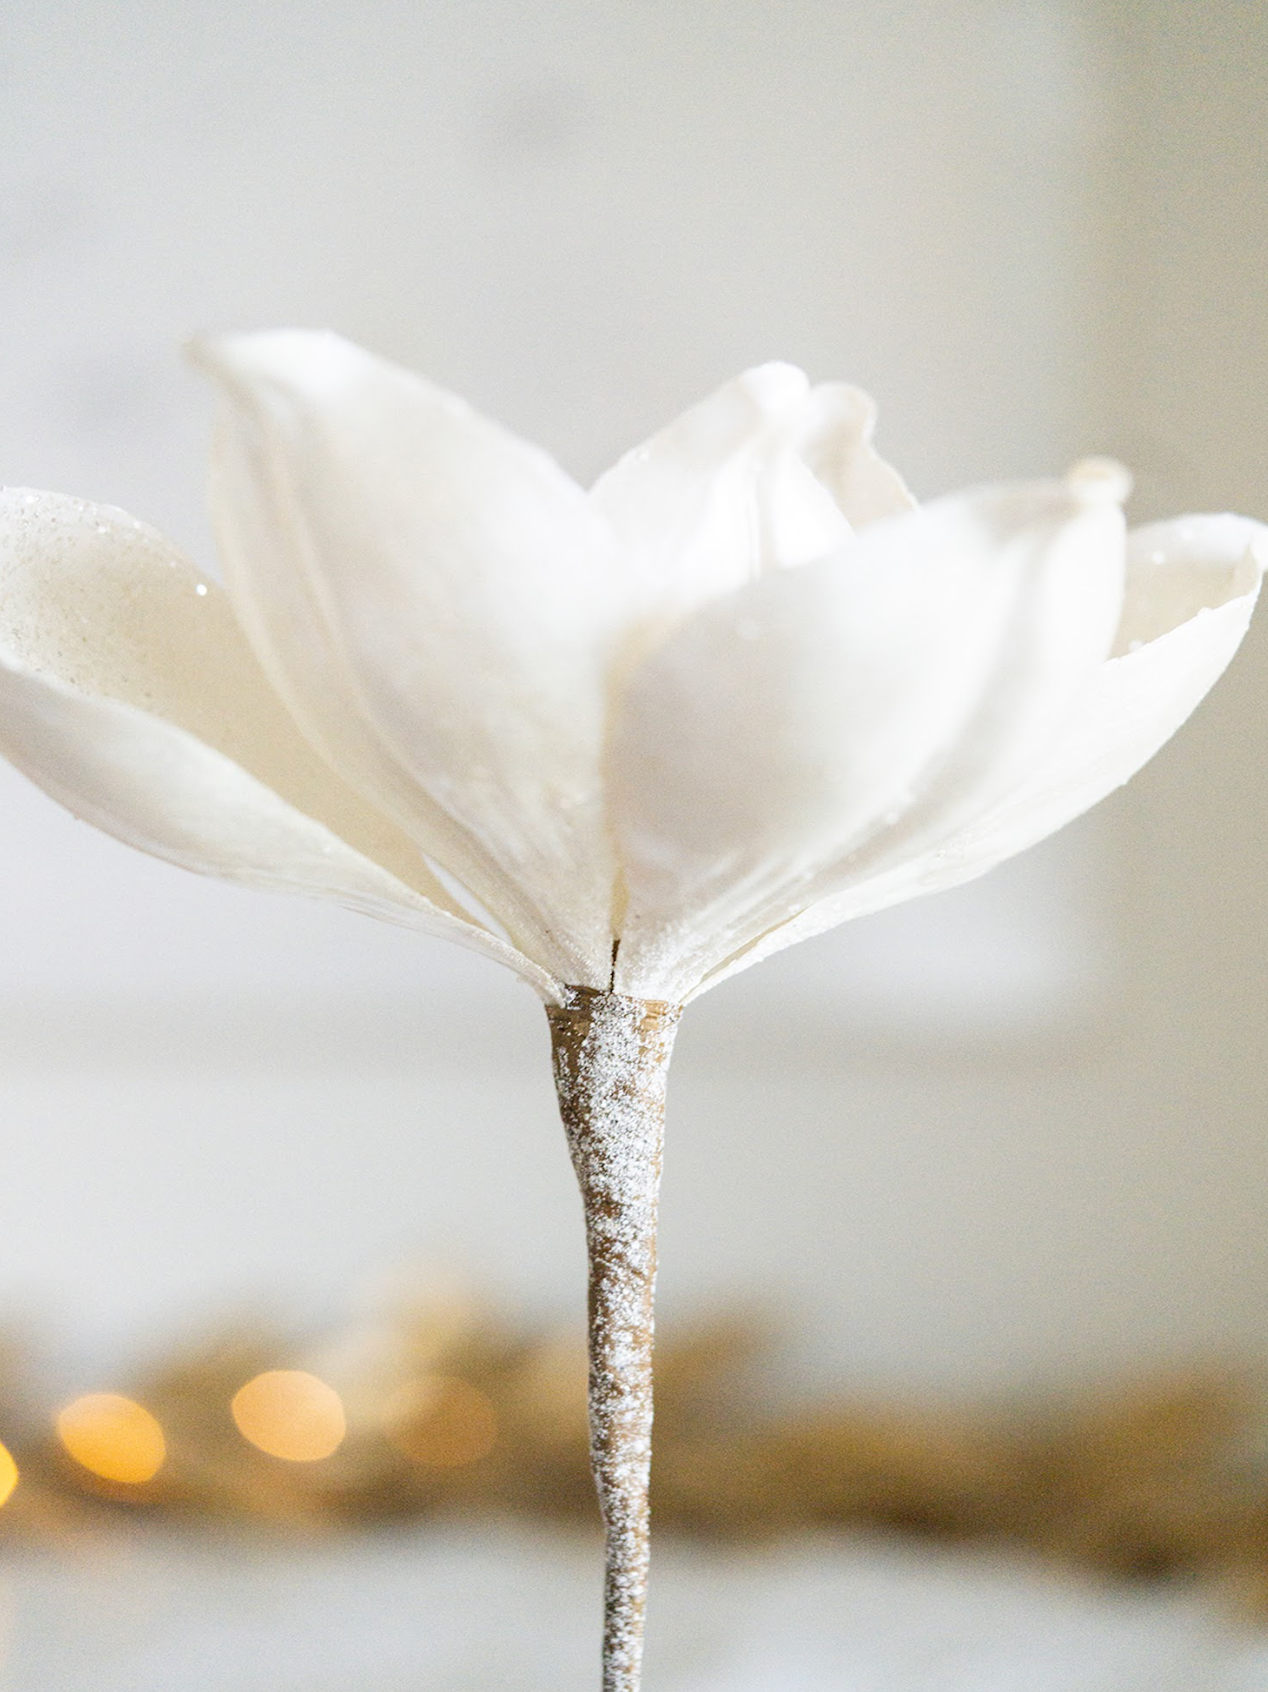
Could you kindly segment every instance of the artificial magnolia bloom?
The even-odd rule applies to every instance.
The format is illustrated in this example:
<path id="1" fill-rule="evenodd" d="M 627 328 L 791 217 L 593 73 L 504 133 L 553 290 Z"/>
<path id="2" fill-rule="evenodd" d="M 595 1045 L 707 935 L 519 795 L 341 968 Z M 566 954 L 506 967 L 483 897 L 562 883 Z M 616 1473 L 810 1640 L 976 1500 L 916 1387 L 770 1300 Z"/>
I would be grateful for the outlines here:
<path id="1" fill-rule="evenodd" d="M 20 489 L 0 495 L 0 748 L 68 807 L 126 841 L 206 874 L 321 896 L 467 944 L 514 968 L 551 1003 L 573 985 L 679 1004 L 773 951 L 843 920 L 972 877 L 1058 828 L 1124 781 L 1172 734 L 1223 669 L 1247 627 L 1262 567 L 1261 526 L 1232 516 L 1183 518 L 1124 535 L 1117 467 L 1090 460 L 1064 480 L 978 488 L 919 507 L 872 446 L 873 406 L 859 391 L 774 364 L 744 374 L 618 463 L 587 493 L 550 460 L 443 391 L 329 334 L 282 332 L 223 338 L 197 350 L 221 391 L 212 498 L 226 585 L 207 580 L 158 533 L 116 510 Z"/>
<path id="2" fill-rule="evenodd" d="M 1093 459 L 1062 481 L 979 488 L 919 507 L 871 446 L 873 407 L 859 392 L 775 364 L 744 374 L 582 491 L 551 461 L 444 393 L 332 336 L 288 332 L 219 340 L 197 355 L 222 388 L 212 499 L 226 586 L 205 580 L 159 534 L 120 512 L 37 492 L 0 494 L 0 748 L 59 800 L 121 838 L 187 867 L 261 886 L 315 894 L 470 945 L 517 970 L 546 999 L 560 1108 L 584 1202 L 589 1263 L 591 1453 L 605 1527 L 603 1692 L 639 1692 L 647 1569 L 656 1221 L 666 1076 L 682 1003 L 774 950 L 845 919 L 971 877 L 1056 829 L 1131 775 L 1178 726 L 1219 674 L 1244 634 L 1261 578 L 1260 526 L 1235 517 L 1189 518 L 1124 535 L 1125 472 Z"/>

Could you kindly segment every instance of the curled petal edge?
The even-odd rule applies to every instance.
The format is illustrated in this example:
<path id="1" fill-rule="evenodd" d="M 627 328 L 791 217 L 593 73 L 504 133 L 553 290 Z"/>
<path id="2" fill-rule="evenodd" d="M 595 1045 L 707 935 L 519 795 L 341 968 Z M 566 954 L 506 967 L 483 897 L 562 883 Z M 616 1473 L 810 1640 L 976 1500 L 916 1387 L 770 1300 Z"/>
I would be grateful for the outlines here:
<path id="1" fill-rule="evenodd" d="M 915 503 L 898 474 L 878 455 L 872 441 L 877 409 L 867 394 L 840 382 L 811 388 L 802 370 L 773 362 L 746 371 L 694 405 L 607 470 L 589 491 L 590 502 L 612 523 L 637 571 L 632 588 L 655 639 L 695 610 L 770 569 L 804 564 L 847 545 L 855 526 L 911 509 Z"/>

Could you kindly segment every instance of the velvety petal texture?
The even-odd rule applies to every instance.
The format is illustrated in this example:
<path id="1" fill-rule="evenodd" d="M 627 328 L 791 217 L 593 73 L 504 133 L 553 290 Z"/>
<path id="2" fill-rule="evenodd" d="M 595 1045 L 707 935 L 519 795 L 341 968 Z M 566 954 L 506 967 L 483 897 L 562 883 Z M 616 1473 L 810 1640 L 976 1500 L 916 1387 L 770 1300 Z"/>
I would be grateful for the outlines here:
<path id="1" fill-rule="evenodd" d="M 606 686 L 623 605 L 610 526 L 549 457 L 476 414 L 464 402 L 332 335 L 281 332 L 221 339 L 198 351 L 225 395 L 215 451 L 213 513 L 230 591 L 262 664 L 305 732 L 346 779 L 391 814 L 491 910 L 518 944 L 573 984 L 605 985 L 609 971 L 614 880 L 599 773 L 606 714 Z"/>
<path id="2" fill-rule="evenodd" d="M 473 947 L 516 969 L 548 996 L 556 986 L 540 967 L 464 917 L 406 836 L 344 784 L 306 744 L 266 681 L 238 628 L 223 590 L 184 560 L 163 536 L 120 511 L 52 494 L 10 488 L 0 491 L 0 748 L 19 768 L 78 815 L 127 842 L 184 867 L 257 886 L 324 897 Z"/>

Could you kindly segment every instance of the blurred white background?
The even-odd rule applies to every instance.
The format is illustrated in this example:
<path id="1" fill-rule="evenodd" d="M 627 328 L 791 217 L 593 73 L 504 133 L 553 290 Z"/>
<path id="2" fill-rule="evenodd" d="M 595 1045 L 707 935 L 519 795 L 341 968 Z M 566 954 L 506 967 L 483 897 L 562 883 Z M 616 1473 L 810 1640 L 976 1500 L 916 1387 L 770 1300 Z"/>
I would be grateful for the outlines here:
<path id="1" fill-rule="evenodd" d="M 588 476 L 742 366 L 776 356 L 871 387 L 882 403 L 881 446 L 923 495 L 976 480 L 1055 471 L 1089 450 L 1117 452 L 1138 470 L 1137 515 L 1229 507 L 1268 517 L 1268 197 L 1258 128 L 1268 83 L 1268 12 L 1255 3 L 1103 5 L 1087 0 L 874 0 L 845 7 L 809 0 L 609 0 L 272 3 L 54 0 L 0 18 L 0 478 L 123 504 L 211 560 L 201 497 L 208 400 L 176 352 L 192 329 L 331 325 L 459 390 Z M 1198 719 L 1133 787 L 1065 836 L 976 887 L 870 921 L 766 965 L 692 1009 L 671 1093 L 661 1284 L 666 1313 L 758 1292 L 788 1318 L 793 1381 L 936 1385 L 964 1392 L 1194 1350 L 1268 1354 L 1268 1148 L 1264 1079 L 1267 636 L 1262 629 Z M 82 1354 L 142 1350 L 231 1298 L 323 1313 L 417 1259 L 468 1268 L 500 1294 L 580 1319 L 583 1269 L 578 1206 L 552 1106 L 540 1008 L 489 964 L 356 917 L 197 882 L 81 828 L 8 771 L 0 772 L 0 1308 L 30 1314 Z"/>

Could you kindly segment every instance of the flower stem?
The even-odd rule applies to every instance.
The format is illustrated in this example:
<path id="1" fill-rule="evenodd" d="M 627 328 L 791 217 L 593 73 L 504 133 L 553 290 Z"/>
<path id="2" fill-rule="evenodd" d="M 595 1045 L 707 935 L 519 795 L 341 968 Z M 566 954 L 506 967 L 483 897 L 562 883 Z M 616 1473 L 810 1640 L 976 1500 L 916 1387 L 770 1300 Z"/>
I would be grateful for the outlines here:
<path id="1" fill-rule="evenodd" d="M 651 1455 L 653 1303 L 666 1077 L 681 1007 L 587 988 L 571 988 L 564 1004 L 548 1009 L 560 1110 L 583 1199 L 589 1266 L 589 1399 L 591 1460 L 605 1527 L 606 1559 L 602 1692 L 639 1692 L 649 1551 L 648 1485 Z"/>

